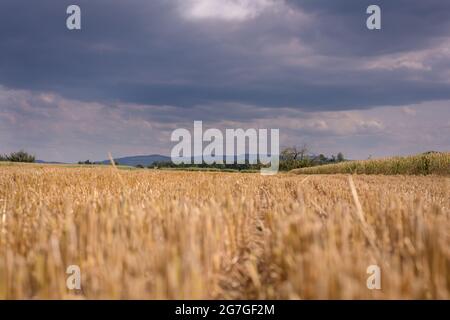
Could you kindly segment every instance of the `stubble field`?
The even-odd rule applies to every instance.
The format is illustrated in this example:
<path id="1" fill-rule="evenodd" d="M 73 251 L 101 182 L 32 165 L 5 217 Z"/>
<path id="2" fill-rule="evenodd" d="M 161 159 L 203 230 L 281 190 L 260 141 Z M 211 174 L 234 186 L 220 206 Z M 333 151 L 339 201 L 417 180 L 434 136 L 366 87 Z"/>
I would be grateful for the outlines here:
<path id="1" fill-rule="evenodd" d="M 450 219 L 449 178 L 440 176 L 301 175 L 285 174 L 269 177 L 253 174 L 143 170 L 127 171 L 110 168 L 66 168 L 55 166 L 0 166 L 0 299 L 57 299 L 61 298 L 112 299 L 312 299 L 395 299 L 450 299 Z M 366 283 L 369 276 L 366 272 L 369 265 L 377 265 L 381 268 L 382 290 L 368 290 Z M 71 265 L 79 265 L 81 273 L 81 290 L 68 290 L 66 268 Z"/>

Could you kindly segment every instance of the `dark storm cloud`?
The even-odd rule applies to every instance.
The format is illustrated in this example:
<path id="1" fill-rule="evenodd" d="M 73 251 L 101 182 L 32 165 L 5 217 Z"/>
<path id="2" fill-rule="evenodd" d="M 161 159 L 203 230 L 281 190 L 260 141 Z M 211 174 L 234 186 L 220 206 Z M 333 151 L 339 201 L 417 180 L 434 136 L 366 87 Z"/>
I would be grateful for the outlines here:
<path id="1" fill-rule="evenodd" d="M 0 8 L 0 85 L 13 88 L 56 93 L 71 99 L 86 101 L 137 103 L 151 105 L 167 105 L 193 109 L 197 105 L 223 106 L 231 103 L 267 107 L 289 107 L 307 110 L 340 110 L 366 108 L 381 105 L 398 105 L 450 98 L 450 83 L 442 80 L 449 68 L 449 60 L 441 56 L 435 61 L 424 61 L 428 64 L 426 69 L 390 68 L 365 68 L 364 63 L 383 54 L 397 54 L 435 48 L 446 37 L 450 36 L 449 18 L 450 2 L 444 0 L 418 1 L 286 1 L 287 6 L 299 13 L 287 17 L 283 12 L 267 11 L 246 20 L 188 19 L 183 16 L 182 1 L 106 0 L 76 0 L 82 9 L 82 30 L 73 32 L 65 28 L 65 10 L 72 1 L 49 1 L 1 0 Z M 365 27 L 365 9 L 372 3 L 380 4 L 383 11 L 383 31 L 370 32 Z M 234 112 L 230 110 L 229 117 L 234 118 Z M 303 59 L 299 64 L 295 59 Z"/>
<path id="2" fill-rule="evenodd" d="M 419 49 L 435 44 L 444 37 L 450 36 L 450 22 L 448 18 L 450 11 L 450 2 L 443 0 L 418 1 L 410 0 L 339 0 L 335 1 L 321 0 L 287 0 L 288 4 L 316 17 L 315 23 L 302 30 L 302 36 L 318 50 L 337 55 L 374 55 Z M 368 32 L 362 18 L 367 6 L 376 4 L 382 9 L 382 32 Z"/>

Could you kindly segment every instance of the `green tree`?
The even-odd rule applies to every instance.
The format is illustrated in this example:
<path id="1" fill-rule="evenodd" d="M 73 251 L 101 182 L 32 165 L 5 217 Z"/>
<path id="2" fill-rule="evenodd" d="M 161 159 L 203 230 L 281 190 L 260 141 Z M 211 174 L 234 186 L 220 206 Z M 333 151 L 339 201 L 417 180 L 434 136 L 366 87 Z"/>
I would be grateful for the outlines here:
<path id="1" fill-rule="evenodd" d="M 28 153 L 22 150 L 21 150 L 17 152 L 14 152 L 6 156 L 6 161 L 17 162 L 29 162 L 27 163 L 35 162 L 35 156 Z"/>
<path id="2" fill-rule="evenodd" d="M 290 160 L 303 160 L 306 158 L 308 151 L 309 150 L 307 145 L 303 144 L 301 147 L 295 146 L 290 147 L 283 149 L 280 155 L 281 155 L 281 159 L 289 161 Z"/>

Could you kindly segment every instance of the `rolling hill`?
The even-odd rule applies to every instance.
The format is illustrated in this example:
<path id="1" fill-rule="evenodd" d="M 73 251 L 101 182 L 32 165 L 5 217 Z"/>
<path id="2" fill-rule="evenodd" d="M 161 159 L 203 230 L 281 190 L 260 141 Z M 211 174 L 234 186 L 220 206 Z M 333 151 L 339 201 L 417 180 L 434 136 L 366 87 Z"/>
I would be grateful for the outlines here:
<path id="1" fill-rule="evenodd" d="M 151 165 L 156 162 L 166 162 L 170 161 L 170 157 L 155 154 L 153 155 L 131 156 L 119 158 L 116 158 L 113 160 L 121 165 L 135 166 L 140 165 L 146 166 Z M 110 160 L 105 160 L 101 161 L 95 163 L 104 164 L 110 164 Z"/>

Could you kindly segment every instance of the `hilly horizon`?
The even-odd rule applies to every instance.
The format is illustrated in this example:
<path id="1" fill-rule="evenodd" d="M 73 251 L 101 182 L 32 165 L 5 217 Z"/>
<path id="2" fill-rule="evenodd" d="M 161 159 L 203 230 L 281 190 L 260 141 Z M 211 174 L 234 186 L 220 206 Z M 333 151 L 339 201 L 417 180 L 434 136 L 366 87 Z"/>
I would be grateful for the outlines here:
<path id="1" fill-rule="evenodd" d="M 118 158 L 114 158 L 115 162 L 121 165 L 135 166 L 140 165 L 147 166 L 152 164 L 156 162 L 163 162 L 170 161 L 170 157 L 158 154 L 152 154 L 150 155 L 128 156 Z M 58 164 L 64 164 L 64 162 L 58 162 L 42 160 L 36 160 L 35 163 Z M 110 164 L 110 159 L 107 160 L 93 161 L 93 163 L 98 164 Z"/>
<path id="2" fill-rule="evenodd" d="M 128 156 L 118 158 L 114 158 L 115 162 L 121 165 L 135 166 L 140 165 L 146 166 L 151 165 L 156 162 L 165 162 L 170 161 L 170 157 L 158 154 L 153 154 L 151 155 Z M 95 163 L 104 164 L 109 164 L 111 160 L 107 159 L 109 160 L 96 161 Z"/>
<path id="3" fill-rule="evenodd" d="M 152 154 L 150 155 L 126 156 L 117 158 L 113 158 L 116 164 L 131 166 L 135 166 L 139 165 L 148 166 L 153 164 L 156 162 L 171 162 L 171 157 L 158 154 Z M 244 155 L 232 156 L 221 155 L 225 161 L 231 158 L 236 161 L 241 157 L 245 157 L 246 160 L 248 160 L 249 154 Z M 64 162 L 60 162 L 41 160 L 39 159 L 35 161 L 36 163 L 53 164 L 67 164 Z M 92 161 L 92 163 L 97 164 L 110 164 L 110 159 L 105 159 L 107 160 Z M 191 161 L 193 162 L 200 157 L 192 157 L 190 158 L 180 158 L 187 162 Z M 205 160 L 208 157 L 204 157 Z"/>

